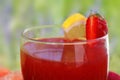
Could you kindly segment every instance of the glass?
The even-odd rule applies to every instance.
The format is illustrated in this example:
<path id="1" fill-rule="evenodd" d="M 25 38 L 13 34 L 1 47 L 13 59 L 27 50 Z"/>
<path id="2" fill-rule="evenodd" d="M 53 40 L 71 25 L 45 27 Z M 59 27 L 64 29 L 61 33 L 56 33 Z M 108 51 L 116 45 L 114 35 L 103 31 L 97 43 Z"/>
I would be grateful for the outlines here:
<path id="1" fill-rule="evenodd" d="M 61 27 L 62 26 L 54 25 L 50 25 L 46 26 L 40 26 L 26 29 L 22 34 L 21 47 L 20 51 L 21 59 L 21 67 L 24 80 L 107 80 L 108 71 L 109 61 L 108 35 L 95 39 L 91 40 L 76 40 L 70 41 L 64 38 L 64 33 Z"/>

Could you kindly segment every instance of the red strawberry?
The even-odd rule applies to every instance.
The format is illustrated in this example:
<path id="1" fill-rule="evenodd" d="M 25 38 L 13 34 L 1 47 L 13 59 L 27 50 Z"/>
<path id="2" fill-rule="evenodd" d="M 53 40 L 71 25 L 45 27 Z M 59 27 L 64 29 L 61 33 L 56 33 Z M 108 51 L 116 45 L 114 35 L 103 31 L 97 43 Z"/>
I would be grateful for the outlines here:
<path id="1" fill-rule="evenodd" d="M 113 72 L 109 72 L 108 79 L 109 80 L 120 80 L 120 75 L 117 74 Z"/>
<path id="2" fill-rule="evenodd" d="M 12 72 L 2 77 L 0 77 L 0 80 L 23 80 L 23 78 L 21 72 L 17 71 L 13 72 Z"/>
<path id="3" fill-rule="evenodd" d="M 9 71 L 7 68 L 0 67 L 0 77 L 2 77 L 10 73 L 10 69 Z"/>
<path id="4" fill-rule="evenodd" d="M 92 14 L 88 17 L 86 25 L 86 36 L 87 40 L 95 39 L 103 36 L 107 34 L 108 32 L 108 30 L 107 25 L 105 20 L 102 16 L 97 13 L 93 14 Z"/>

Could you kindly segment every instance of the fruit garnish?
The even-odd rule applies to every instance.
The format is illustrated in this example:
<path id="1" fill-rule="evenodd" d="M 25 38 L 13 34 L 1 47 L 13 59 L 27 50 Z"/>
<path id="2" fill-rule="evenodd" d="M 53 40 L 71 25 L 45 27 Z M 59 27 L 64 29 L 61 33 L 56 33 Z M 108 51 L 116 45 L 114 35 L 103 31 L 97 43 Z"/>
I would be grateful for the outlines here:
<path id="1" fill-rule="evenodd" d="M 6 68 L 0 67 L 0 77 L 2 77 L 10 73 L 10 70 Z"/>
<path id="2" fill-rule="evenodd" d="M 109 72 L 108 79 L 109 80 L 120 80 L 120 75 L 117 74 L 113 72 Z"/>
<path id="3" fill-rule="evenodd" d="M 22 73 L 18 71 L 14 71 L 16 72 L 12 72 L 8 74 L 3 77 L 0 78 L 0 80 L 23 80 Z"/>
<path id="4" fill-rule="evenodd" d="M 86 25 L 86 39 L 89 40 L 98 38 L 103 36 L 107 34 L 108 32 L 107 24 L 105 20 L 100 14 L 96 13 L 92 13 L 92 15 L 91 13 L 87 20 Z"/>
<path id="5" fill-rule="evenodd" d="M 62 26 L 64 30 L 65 34 L 65 38 L 70 39 L 68 40 L 79 39 L 85 39 L 85 34 L 86 36 L 85 32 L 85 28 L 86 20 L 85 16 L 82 15 L 78 13 L 72 15 L 66 19 Z"/>

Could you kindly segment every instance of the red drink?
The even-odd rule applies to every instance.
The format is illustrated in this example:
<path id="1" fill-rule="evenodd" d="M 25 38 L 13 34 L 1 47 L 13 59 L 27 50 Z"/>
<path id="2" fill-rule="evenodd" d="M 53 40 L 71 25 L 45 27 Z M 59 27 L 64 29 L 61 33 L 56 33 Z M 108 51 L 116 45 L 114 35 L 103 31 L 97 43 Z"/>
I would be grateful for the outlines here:
<path id="1" fill-rule="evenodd" d="M 104 37 L 93 40 L 86 42 L 88 41 L 79 40 L 69 41 L 62 38 L 49 38 L 37 40 L 36 42 L 29 41 L 24 43 L 21 48 L 21 63 L 24 80 L 106 80 L 107 78 L 108 59 L 107 44 L 107 36 L 104 36 Z M 41 43 L 43 42 L 48 42 L 46 43 Z"/>

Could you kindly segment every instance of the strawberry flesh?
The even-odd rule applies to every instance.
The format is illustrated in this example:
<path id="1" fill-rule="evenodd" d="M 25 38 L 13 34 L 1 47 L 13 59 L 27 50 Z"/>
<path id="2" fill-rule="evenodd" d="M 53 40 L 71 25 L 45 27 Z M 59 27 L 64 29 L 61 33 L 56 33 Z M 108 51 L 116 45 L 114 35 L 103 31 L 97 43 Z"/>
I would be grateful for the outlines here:
<path id="1" fill-rule="evenodd" d="M 87 40 L 89 40 L 99 38 L 107 34 L 108 32 L 107 24 L 105 20 L 102 16 L 97 13 L 93 14 L 92 14 L 88 17 L 86 25 L 86 36 Z"/>

